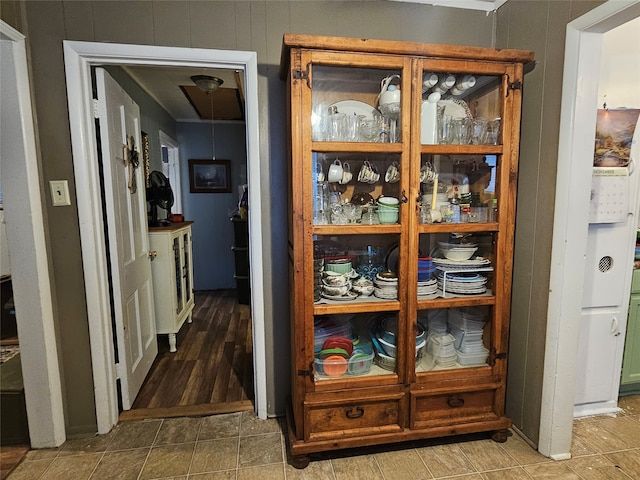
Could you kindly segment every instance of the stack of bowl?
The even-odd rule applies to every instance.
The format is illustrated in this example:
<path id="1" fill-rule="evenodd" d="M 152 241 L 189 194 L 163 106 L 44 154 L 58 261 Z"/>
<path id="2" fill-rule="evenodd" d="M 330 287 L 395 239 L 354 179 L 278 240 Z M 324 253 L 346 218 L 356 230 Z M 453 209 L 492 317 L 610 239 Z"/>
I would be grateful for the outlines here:
<path id="1" fill-rule="evenodd" d="M 324 343 L 329 337 L 336 337 L 353 338 L 352 326 L 349 319 L 353 316 L 352 315 L 343 317 L 334 315 L 330 316 L 317 317 L 314 321 L 314 348 L 315 352 L 321 351 Z"/>
<path id="2" fill-rule="evenodd" d="M 381 224 L 393 224 L 397 223 L 399 216 L 399 200 L 394 197 L 386 197 L 382 196 L 378 198 L 378 219 Z"/>
<path id="3" fill-rule="evenodd" d="M 455 340 L 454 336 L 450 334 L 442 334 L 430 333 L 428 337 L 426 346 L 427 360 L 423 364 L 428 370 L 436 366 L 447 368 L 455 367 L 457 362 L 457 355 L 454 344 Z"/>
<path id="4" fill-rule="evenodd" d="M 351 259 L 349 258 L 333 258 L 335 259 L 325 260 L 325 270 L 341 274 L 351 274 L 353 269 Z"/>
<path id="5" fill-rule="evenodd" d="M 448 317 L 448 321 L 450 332 L 456 339 L 454 344 L 458 358 L 458 363 L 465 366 L 474 365 L 481 365 L 485 363 L 489 353 L 483 343 L 483 331 L 486 320 L 486 312 L 480 307 L 470 307 L 466 308 L 452 308 L 449 312 Z"/>
<path id="6" fill-rule="evenodd" d="M 378 317 L 370 326 L 370 335 L 375 348 L 376 357 L 376 361 L 380 366 L 389 370 L 395 369 L 395 364 L 397 356 L 397 317 L 394 315 Z M 418 321 L 414 326 L 414 330 L 416 338 L 416 347 L 415 354 L 416 358 L 420 359 L 426 343 L 426 329 Z"/>
<path id="7" fill-rule="evenodd" d="M 435 271 L 435 267 L 432 262 L 430 255 L 425 257 L 418 257 L 418 282 L 424 282 L 430 279 L 432 275 Z"/>
<path id="8" fill-rule="evenodd" d="M 341 296 L 346 295 L 351 289 L 352 285 L 350 275 L 343 273 L 339 273 L 331 271 L 324 271 L 322 279 L 322 293 L 332 297 Z"/>
<path id="9" fill-rule="evenodd" d="M 374 295 L 379 298 L 386 299 L 390 299 L 394 300 L 397 299 L 398 287 L 398 279 L 394 273 L 387 271 L 385 271 L 380 273 L 376 274 L 374 281 Z"/>

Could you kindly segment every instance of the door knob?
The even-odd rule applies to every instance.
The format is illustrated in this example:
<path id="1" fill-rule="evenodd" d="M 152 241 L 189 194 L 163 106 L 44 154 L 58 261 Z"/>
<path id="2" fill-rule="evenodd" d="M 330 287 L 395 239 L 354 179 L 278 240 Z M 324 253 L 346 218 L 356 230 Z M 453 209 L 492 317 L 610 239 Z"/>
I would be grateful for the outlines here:
<path id="1" fill-rule="evenodd" d="M 153 250 L 155 251 L 149 251 L 148 254 L 149 257 L 152 262 L 156 257 L 157 255 L 157 251 Z"/>

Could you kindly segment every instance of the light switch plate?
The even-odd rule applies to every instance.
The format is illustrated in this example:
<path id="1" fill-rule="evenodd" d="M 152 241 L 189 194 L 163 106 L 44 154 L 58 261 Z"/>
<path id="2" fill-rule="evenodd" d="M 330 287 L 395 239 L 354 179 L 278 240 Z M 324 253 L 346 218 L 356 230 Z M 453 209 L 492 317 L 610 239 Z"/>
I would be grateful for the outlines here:
<path id="1" fill-rule="evenodd" d="M 68 180 L 50 180 L 50 186 L 52 201 L 53 206 L 67 206 L 71 205 L 68 184 Z"/>

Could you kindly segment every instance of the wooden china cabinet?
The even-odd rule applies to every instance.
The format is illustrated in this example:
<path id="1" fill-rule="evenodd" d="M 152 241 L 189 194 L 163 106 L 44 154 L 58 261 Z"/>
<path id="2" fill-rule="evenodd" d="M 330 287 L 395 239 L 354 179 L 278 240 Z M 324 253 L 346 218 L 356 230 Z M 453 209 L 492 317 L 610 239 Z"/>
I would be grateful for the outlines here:
<path id="1" fill-rule="evenodd" d="M 504 409 L 512 274 L 520 116 L 524 65 L 534 60 L 533 52 L 403 42 L 288 34 L 283 39 L 281 78 L 286 81 L 289 135 L 289 238 L 292 380 L 288 419 L 288 443 L 293 466 L 304 468 L 313 452 L 477 432 L 490 432 L 495 441 L 505 441 L 511 422 Z M 470 258 L 445 257 L 447 247 L 450 255 L 472 251 Z M 343 174 L 336 182 L 334 163 Z"/>

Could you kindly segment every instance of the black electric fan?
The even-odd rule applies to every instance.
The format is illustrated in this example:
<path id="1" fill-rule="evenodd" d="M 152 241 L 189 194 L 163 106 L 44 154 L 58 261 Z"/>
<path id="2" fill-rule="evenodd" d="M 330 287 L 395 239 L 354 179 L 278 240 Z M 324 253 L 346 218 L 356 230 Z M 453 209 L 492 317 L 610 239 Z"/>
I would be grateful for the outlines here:
<path id="1" fill-rule="evenodd" d="M 163 226 L 171 223 L 167 220 L 158 220 L 158 207 L 165 209 L 168 215 L 174 202 L 174 196 L 168 179 L 161 171 L 152 171 L 149 178 L 149 187 L 146 188 L 146 193 L 147 201 L 151 207 L 151 214 L 149 222 L 149 226 Z"/>

